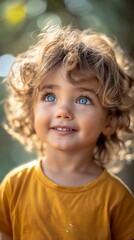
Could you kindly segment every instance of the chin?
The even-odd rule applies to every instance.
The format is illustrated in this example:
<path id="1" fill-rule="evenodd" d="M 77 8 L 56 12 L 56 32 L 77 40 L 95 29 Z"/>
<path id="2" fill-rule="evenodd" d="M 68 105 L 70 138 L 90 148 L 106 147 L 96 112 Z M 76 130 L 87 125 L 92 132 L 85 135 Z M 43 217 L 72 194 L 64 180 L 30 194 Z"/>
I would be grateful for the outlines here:
<path id="1" fill-rule="evenodd" d="M 59 145 L 55 144 L 57 145 L 51 145 L 52 148 L 57 150 L 67 152 L 74 151 L 74 147 L 72 146 L 65 145 L 61 144 Z M 76 148 L 75 147 L 75 149 L 76 149 Z"/>

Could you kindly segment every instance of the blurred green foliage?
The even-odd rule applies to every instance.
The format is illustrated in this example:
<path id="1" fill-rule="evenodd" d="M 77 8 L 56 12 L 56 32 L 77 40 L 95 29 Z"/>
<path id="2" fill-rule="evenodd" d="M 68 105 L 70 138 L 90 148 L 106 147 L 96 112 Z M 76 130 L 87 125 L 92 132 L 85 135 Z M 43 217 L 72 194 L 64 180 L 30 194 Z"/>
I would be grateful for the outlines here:
<path id="1" fill-rule="evenodd" d="M 9 70 L 9 57 L 18 55 L 17 54 L 26 50 L 28 46 L 36 42 L 37 36 L 40 31 L 50 19 L 53 23 L 64 26 L 70 24 L 78 27 L 81 29 L 91 27 L 98 31 L 100 31 L 117 40 L 122 47 L 130 57 L 134 58 L 134 16 L 133 12 L 134 8 L 134 1 L 132 0 L 75 0 L 19 0 L 0 0 L 0 71 L 1 75 L 0 82 L 2 83 L 2 77 L 6 76 L 6 75 Z M 14 167 L 35 157 L 33 154 L 29 154 L 24 151 L 22 146 L 21 146 L 13 140 L 8 135 L 0 125 L 0 181 L 8 171 Z M 0 87 L 0 100 L 4 99 L 6 95 L 3 83 Z M 5 116 L 2 106 L 0 106 L 0 122 L 3 123 Z M 124 179 L 133 190 L 134 188 L 132 185 L 132 179 L 127 182 L 128 177 Z"/>

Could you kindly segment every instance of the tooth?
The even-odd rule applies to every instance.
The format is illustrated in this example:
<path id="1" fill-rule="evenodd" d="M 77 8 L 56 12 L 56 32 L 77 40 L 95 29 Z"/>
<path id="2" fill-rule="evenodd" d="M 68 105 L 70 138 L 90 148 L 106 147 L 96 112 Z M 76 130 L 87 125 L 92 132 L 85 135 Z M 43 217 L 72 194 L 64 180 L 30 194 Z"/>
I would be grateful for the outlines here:
<path id="1" fill-rule="evenodd" d="M 55 128 L 55 130 L 62 131 L 72 131 L 71 127 L 70 129 L 68 128 L 62 128 L 58 127 L 60 128 Z"/>

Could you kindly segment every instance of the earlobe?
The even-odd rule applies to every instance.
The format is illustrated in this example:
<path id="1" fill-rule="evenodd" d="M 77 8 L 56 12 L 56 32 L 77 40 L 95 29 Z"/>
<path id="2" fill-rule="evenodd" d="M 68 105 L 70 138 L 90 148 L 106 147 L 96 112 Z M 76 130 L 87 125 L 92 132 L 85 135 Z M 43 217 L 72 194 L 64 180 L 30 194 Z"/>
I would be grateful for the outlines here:
<path id="1" fill-rule="evenodd" d="M 106 136 L 110 136 L 111 135 L 116 131 L 117 125 L 117 119 L 114 117 L 113 117 L 109 119 L 102 133 Z"/>

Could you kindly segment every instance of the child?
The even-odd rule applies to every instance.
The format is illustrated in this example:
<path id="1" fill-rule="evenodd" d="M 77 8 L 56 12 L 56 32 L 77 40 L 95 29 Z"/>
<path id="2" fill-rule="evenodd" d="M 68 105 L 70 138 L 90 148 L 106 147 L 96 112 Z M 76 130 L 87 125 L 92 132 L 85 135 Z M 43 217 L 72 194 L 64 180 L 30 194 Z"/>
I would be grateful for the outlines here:
<path id="1" fill-rule="evenodd" d="M 134 90 L 134 80 L 129 71 L 128 64 L 117 47 L 107 37 L 88 29 L 83 31 L 70 27 L 49 27 L 40 34 L 38 43 L 26 52 L 18 56 L 7 79 L 9 90 L 9 97 L 5 106 L 8 122 L 6 128 L 10 134 L 21 142 L 28 149 L 35 150 L 39 155 L 39 161 L 34 161 L 17 168 L 7 175 L 1 184 L 0 193 L 0 230 L 4 239 L 23 240 L 92 240 L 134 240 L 134 202 L 132 194 L 120 180 L 108 172 L 105 167 L 113 160 L 112 153 L 109 154 L 110 148 L 113 152 L 119 144 L 120 151 L 124 148 L 123 144 L 131 132 L 133 126 Z"/>

